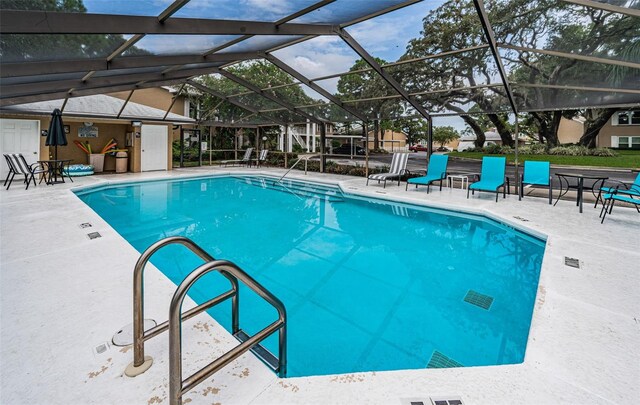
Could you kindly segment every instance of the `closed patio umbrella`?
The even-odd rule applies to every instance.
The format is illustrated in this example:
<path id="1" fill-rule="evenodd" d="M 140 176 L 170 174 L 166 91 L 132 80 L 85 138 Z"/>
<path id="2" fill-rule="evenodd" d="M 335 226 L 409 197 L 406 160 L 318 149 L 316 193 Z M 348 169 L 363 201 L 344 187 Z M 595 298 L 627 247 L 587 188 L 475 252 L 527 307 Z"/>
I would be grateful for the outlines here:
<path id="1" fill-rule="evenodd" d="M 47 136 L 45 144 L 47 146 L 55 146 L 54 160 L 57 160 L 57 149 L 58 145 L 67 145 L 67 141 L 62 119 L 62 114 L 60 109 L 54 109 Z"/>

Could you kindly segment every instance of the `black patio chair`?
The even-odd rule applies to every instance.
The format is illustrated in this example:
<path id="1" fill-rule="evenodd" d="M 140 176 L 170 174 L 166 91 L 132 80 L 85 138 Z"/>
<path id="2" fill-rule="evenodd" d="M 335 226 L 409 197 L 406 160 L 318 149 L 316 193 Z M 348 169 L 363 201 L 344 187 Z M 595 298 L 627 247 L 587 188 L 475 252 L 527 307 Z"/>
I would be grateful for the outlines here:
<path id="1" fill-rule="evenodd" d="M 26 183 L 26 189 L 28 189 L 31 181 L 36 185 L 35 175 L 43 174 L 40 180 L 40 184 L 43 180 L 47 180 L 46 176 L 49 171 L 38 162 L 29 165 L 22 154 L 5 154 L 4 156 L 9 167 L 9 172 L 5 180 L 4 184 L 8 190 L 16 174 L 24 176 L 24 183 Z"/>

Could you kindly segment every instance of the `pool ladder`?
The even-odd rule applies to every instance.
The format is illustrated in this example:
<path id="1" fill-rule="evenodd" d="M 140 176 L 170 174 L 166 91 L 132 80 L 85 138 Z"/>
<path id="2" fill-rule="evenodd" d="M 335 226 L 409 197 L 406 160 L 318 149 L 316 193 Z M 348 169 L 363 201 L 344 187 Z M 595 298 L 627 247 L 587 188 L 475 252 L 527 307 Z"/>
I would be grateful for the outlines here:
<path id="1" fill-rule="evenodd" d="M 142 253 L 134 268 L 133 287 L 133 338 L 134 360 L 125 371 L 126 376 L 134 377 L 146 371 L 153 363 L 152 357 L 144 355 L 144 345 L 145 341 L 167 330 L 169 331 L 169 391 L 171 405 L 181 405 L 183 395 L 231 362 L 250 350 L 282 378 L 286 375 L 287 340 L 286 335 L 286 311 L 282 302 L 258 282 L 232 262 L 215 259 L 191 240 L 184 237 L 175 236 L 163 239 L 153 244 Z M 178 286 L 171 300 L 168 320 L 146 331 L 144 329 L 143 273 L 148 260 L 160 249 L 171 244 L 179 244 L 186 247 L 206 262 L 188 274 Z M 232 333 L 241 343 L 223 355 L 184 380 L 182 378 L 182 365 L 181 326 L 182 322 L 221 303 L 231 298 L 232 308 Z M 239 326 L 239 281 L 243 283 L 275 308 L 278 313 L 278 319 L 252 336 L 247 335 Z M 231 288 L 227 291 L 181 314 L 181 307 L 187 293 L 196 281 L 206 274 L 216 270 L 230 282 Z M 259 343 L 277 331 L 279 335 L 279 352 L 277 358 Z"/>

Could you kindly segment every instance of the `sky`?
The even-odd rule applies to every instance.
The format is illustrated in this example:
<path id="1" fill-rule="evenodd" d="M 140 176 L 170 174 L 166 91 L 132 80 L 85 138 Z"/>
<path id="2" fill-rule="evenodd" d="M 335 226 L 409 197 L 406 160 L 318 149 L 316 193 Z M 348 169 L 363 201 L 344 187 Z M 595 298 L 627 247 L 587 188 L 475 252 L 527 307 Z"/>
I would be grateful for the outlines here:
<path id="1" fill-rule="evenodd" d="M 347 28 L 349 33 L 372 55 L 388 62 L 395 61 L 404 54 L 409 40 L 421 36 L 422 20 L 430 10 L 442 4 L 445 0 L 426 0 Z M 347 71 L 360 57 L 337 36 L 323 36 L 273 52 L 276 56 L 309 78 L 314 78 Z M 177 17 L 229 19 L 259 21 L 275 21 L 317 2 L 312 0 L 192 0 L 173 15 Z M 203 52 L 231 40 L 235 36 L 189 36 L 189 40 L 185 42 L 185 36 L 171 35 L 144 36 L 135 46 L 156 54 L 191 54 Z M 375 10 L 397 4 L 401 0 L 338 0 L 330 5 L 301 17 L 291 22 L 309 23 L 322 22 L 341 23 Z M 88 12 L 100 13 L 157 16 L 174 0 L 83 0 Z M 439 117 L 434 120 L 435 125 L 451 125 L 460 130 L 465 128 L 462 119 Z M 257 38 L 237 45 L 228 51 L 242 51 L 259 41 L 273 41 L 273 38 Z M 335 94 L 338 78 L 317 82 L 326 90 Z M 319 95 L 309 94 L 314 97 Z"/>

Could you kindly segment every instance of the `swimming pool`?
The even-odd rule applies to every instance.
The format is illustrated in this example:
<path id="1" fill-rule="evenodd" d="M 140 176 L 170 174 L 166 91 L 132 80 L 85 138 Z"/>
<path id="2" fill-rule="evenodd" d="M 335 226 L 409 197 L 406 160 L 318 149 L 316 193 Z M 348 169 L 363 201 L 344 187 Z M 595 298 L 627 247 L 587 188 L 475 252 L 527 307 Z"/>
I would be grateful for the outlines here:
<path id="1" fill-rule="evenodd" d="M 298 376 L 433 367 L 472 366 L 519 363 L 523 361 L 534 304 L 545 242 L 488 218 L 343 195 L 336 187 L 290 183 L 273 187 L 273 179 L 250 177 L 219 177 L 137 183 L 78 192 L 78 196 L 140 252 L 164 237 L 179 235 L 191 238 L 216 258 L 234 261 L 284 302 L 288 315 L 288 376 Z M 159 252 L 151 261 L 176 284 L 201 263 L 191 252 L 175 245 Z M 240 326 L 251 335 L 276 319 L 275 310 L 249 291 L 241 291 Z M 229 288 L 227 280 L 215 273 L 200 280 L 189 295 L 200 303 Z M 230 331 L 230 303 L 208 311 L 217 321 Z M 271 336 L 263 345 L 277 354 L 277 336 Z"/>

